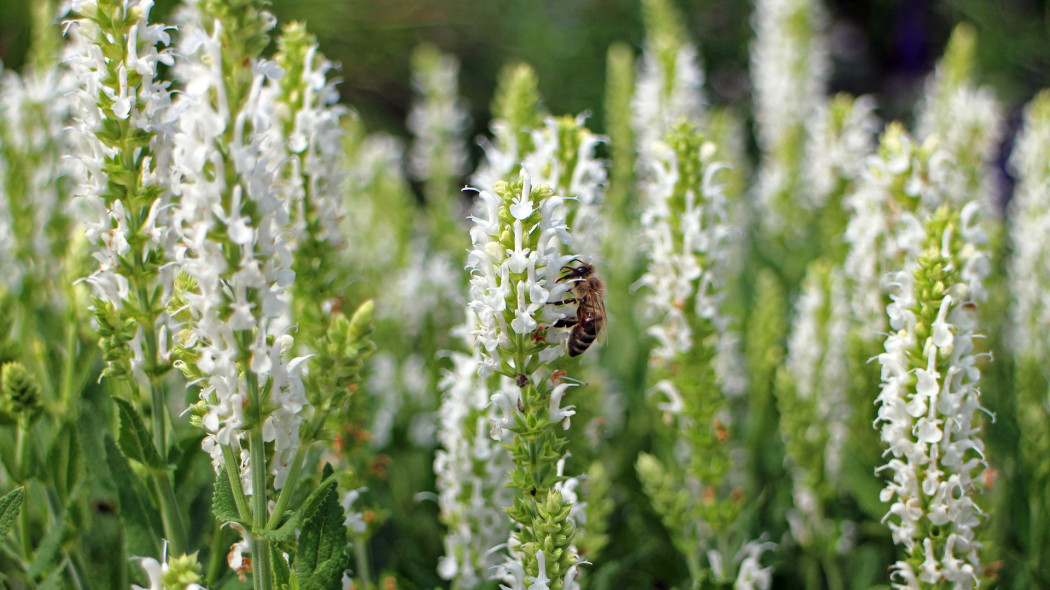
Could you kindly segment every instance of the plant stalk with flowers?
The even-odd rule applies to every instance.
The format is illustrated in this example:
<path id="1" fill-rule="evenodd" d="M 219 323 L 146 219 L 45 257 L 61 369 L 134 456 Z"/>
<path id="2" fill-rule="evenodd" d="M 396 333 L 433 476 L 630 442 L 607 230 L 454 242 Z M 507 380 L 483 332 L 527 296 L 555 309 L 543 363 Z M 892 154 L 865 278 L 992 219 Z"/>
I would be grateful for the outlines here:
<path id="1" fill-rule="evenodd" d="M 172 290 L 172 236 L 166 220 L 173 197 L 170 174 L 172 137 L 175 131 L 169 84 L 157 76 L 158 65 L 172 65 L 169 34 L 163 25 L 148 23 L 152 1 L 82 1 L 74 7 L 79 12 L 68 28 L 74 44 L 66 62 L 81 83 L 74 109 L 74 136 L 78 146 L 78 193 L 93 216 L 87 223 L 87 237 L 94 245 L 98 268 L 87 278 L 95 293 L 93 308 L 107 365 L 103 375 L 127 381 L 132 404 L 149 404 L 152 429 L 152 449 L 143 454 L 128 453 L 150 468 L 166 535 L 175 556 L 188 550 L 183 520 L 167 470 L 170 440 L 167 389 L 164 376 L 171 367 L 166 359 L 168 318 L 164 305 Z M 131 405 L 120 403 L 122 423 L 133 422 Z"/>
<path id="2" fill-rule="evenodd" d="M 721 313 L 725 260 L 724 244 L 731 230 L 726 224 L 726 201 L 716 176 L 722 165 L 713 161 L 716 148 L 689 122 L 681 122 L 668 133 L 651 180 L 646 189 L 646 208 L 643 220 L 649 263 L 638 285 L 646 290 L 645 300 L 655 320 L 648 333 L 657 343 L 650 356 L 651 376 L 650 396 L 663 400 L 656 404 L 664 424 L 672 427 L 670 457 L 640 454 L 636 467 L 641 482 L 687 564 L 692 583 L 767 588 L 771 574 L 758 563 L 766 544 L 740 539 L 735 525 L 740 519 L 745 503 L 731 466 L 730 452 L 732 420 L 725 391 L 731 370 L 726 341 L 729 318 Z"/>
<path id="3" fill-rule="evenodd" d="M 573 243 L 565 220 L 566 200 L 544 185 L 534 189 L 526 173 L 517 182 L 497 182 L 492 191 L 480 191 L 480 202 L 471 233 L 473 247 L 468 258 L 471 300 L 468 306 L 475 319 L 471 330 L 483 355 L 477 371 L 480 377 L 497 374 L 506 378 L 491 400 L 500 410 L 492 425 L 492 437 L 506 445 L 514 461 L 508 484 L 516 492 L 507 514 L 517 523 L 509 543 L 510 560 L 502 568 L 502 579 L 512 588 L 574 588 L 578 559 L 571 545 L 577 525 L 569 515 L 572 508 L 559 488 L 566 478 L 555 466 L 565 457 L 567 440 L 558 431 L 568 428 L 574 406 L 561 404 L 569 388 L 579 385 L 553 364 L 565 354 L 564 342 L 569 332 L 554 325 L 568 315 L 563 305 L 552 304 L 569 298 L 571 284 L 565 280 L 564 268 L 575 259 L 562 251 Z"/>
<path id="4" fill-rule="evenodd" d="M 905 268 L 892 276 L 892 302 L 887 308 L 892 331 L 879 358 L 884 380 L 878 399 L 881 434 L 889 461 L 880 469 L 891 474 L 881 500 L 893 503 L 885 518 L 894 540 L 907 554 L 894 564 L 890 580 L 895 588 L 970 588 L 978 585 L 984 574 L 979 557 L 981 544 L 974 534 L 983 514 L 979 506 L 979 478 L 985 464 L 978 412 L 983 410 L 977 385 L 980 375 L 974 346 L 976 301 L 981 295 L 982 273 L 967 273 L 983 255 L 978 249 L 984 238 L 975 218 L 977 206 L 972 203 L 960 212 L 943 205 L 925 222 L 921 255 L 907 262 Z"/>
<path id="5" fill-rule="evenodd" d="M 302 368 L 304 357 L 290 358 L 294 341 L 288 332 L 292 319 L 289 301 L 295 240 L 293 208 L 316 208 L 328 186 L 318 180 L 315 157 L 339 153 L 330 146 L 310 147 L 317 136 L 302 128 L 316 111 L 298 110 L 288 141 L 283 140 L 287 128 L 278 116 L 281 93 L 272 86 L 284 74 L 274 62 L 260 58 L 274 20 L 257 2 L 228 4 L 206 1 L 183 12 L 181 53 L 186 58 L 175 65 L 176 76 L 186 85 L 180 99 L 173 165 L 178 176 L 173 186 L 180 199 L 172 217 L 179 233 L 177 297 L 171 304 L 183 326 L 172 353 L 182 373 L 200 388 L 200 401 L 193 406 L 194 417 L 206 433 L 202 448 L 210 453 L 217 473 L 215 513 L 220 520 L 239 523 L 250 546 L 253 585 L 264 590 L 297 578 L 302 584 L 337 584 L 349 562 L 345 529 L 333 523 L 344 519 L 335 494 L 335 480 L 326 472 L 315 492 L 292 515 L 285 511 L 300 474 L 304 449 L 320 432 L 329 407 L 310 409 Z M 354 343 L 338 337 L 331 353 L 354 356 L 370 319 L 367 309 L 342 329 Z M 284 550 L 292 532 L 285 525 L 298 519 L 303 529 L 290 562 Z M 303 154 L 301 177 L 283 175 L 290 151 Z M 278 59 L 309 46 L 292 30 Z M 317 534 L 322 542 L 344 544 L 322 561 L 316 561 Z M 330 374 L 323 377 L 336 380 L 336 404 L 348 394 L 340 377 Z M 305 206 L 295 198 L 311 199 Z M 271 490 L 276 502 L 270 509 Z"/>

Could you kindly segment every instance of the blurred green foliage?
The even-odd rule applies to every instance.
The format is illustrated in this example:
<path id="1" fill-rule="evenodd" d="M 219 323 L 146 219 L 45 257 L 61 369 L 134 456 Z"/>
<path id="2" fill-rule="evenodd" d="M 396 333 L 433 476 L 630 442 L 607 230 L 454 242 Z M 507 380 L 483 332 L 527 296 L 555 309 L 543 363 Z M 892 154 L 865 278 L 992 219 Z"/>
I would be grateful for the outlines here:
<path id="1" fill-rule="evenodd" d="M 487 128 L 491 96 L 500 68 L 507 62 L 524 61 L 535 67 L 550 113 L 592 112 L 592 127 L 605 130 L 599 106 L 603 99 L 606 51 L 611 43 L 621 41 L 639 49 L 643 34 L 638 0 L 522 0 L 518 1 L 458 0 L 274 0 L 273 7 L 279 22 L 306 21 L 327 56 L 342 64 L 342 99 L 359 109 L 368 127 L 404 133 L 403 123 L 412 97 L 409 69 L 412 49 L 427 41 L 462 61 L 460 89 L 471 107 L 476 133 Z M 956 22 L 967 21 L 974 23 L 979 37 L 979 80 L 992 85 L 1013 113 L 1040 88 L 1050 85 L 1050 23 L 1047 0 L 925 0 L 834 0 L 826 3 L 832 17 L 831 44 L 835 65 L 830 91 L 876 94 L 884 121 L 899 118 L 909 111 L 925 74 L 930 70 Z M 678 7 L 688 17 L 687 29 L 699 43 L 712 102 L 727 104 L 748 102 L 748 47 L 752 37 L 749 1 L 677 0 Z M 7 68 L 18 68 L 27 57 L 29 0 L 0 0 L 0 59 Z M 176 0 L 159 0 L 154 14 L 158 21 L 168 21 Z"/>

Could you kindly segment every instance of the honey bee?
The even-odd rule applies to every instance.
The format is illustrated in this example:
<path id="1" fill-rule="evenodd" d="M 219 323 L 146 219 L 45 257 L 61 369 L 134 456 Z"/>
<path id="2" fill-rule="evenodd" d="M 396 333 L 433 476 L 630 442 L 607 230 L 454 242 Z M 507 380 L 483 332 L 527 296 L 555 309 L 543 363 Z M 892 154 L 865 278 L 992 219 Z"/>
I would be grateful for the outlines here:
<path id="1" fill-rule="evenodd" d="M 581 262 L 578 266 L 566 266 L 562 268 L 563 273 L 558 282 L 571 281 L 571 287 L 574 297 L 551 303 L 558 305 L 576 303 L 576 317 L 563 318 L 555 323 L 554 327 L 572 327 L 568 342 L 569 357 L 575 357 L 585 352 L 598 337 L 606 321 L 606 314 L 604 302 L 605 286 L 601 278 L 597 276 L 592 265 Z"/>

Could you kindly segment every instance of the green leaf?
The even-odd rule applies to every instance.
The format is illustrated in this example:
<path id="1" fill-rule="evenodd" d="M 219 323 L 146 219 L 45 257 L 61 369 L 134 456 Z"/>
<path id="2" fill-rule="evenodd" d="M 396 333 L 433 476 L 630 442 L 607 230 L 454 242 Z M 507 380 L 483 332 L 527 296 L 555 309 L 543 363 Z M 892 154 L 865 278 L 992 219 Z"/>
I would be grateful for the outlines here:
<path id="1" fill-rule="evenodd" d="M 63 562 L 59 564 L 54 568 L 52 570 L 42 582 L 36 586 L 36 590 L 60 590 L 64 587 L 62 583 L 64 574 L 67 566 L 65 559 Z"/>
<path id="2" fill-rule="evenodd" d="M 75 424 L 71 422 L 64 422 L 55 435 L 48 450 L 47 465 L 55 488 L 61 501 L 67 499 L 73 488 L 84 477 L 84 457 Z"/>
<path id="3" fill-rule="evenodd" d="M 212 510 L 216 519 L 221 522 L 237 522 L 243 524 L 247 524 L 241 517 L 237 509 L 231 484 L 225 469 L 221 469 L 216 476 L 212 498 Z"/>
<path id="4" fill-rule="evenodd" d="M 107 461 L 118 493 L 120 518 L 124 528 L 125 546 L 138 555 L 161 555 L 161 547 L 158 541 L 162 536 L 158 533 L 161 529 L 158 519 L 159 511 L 149 501 L 145 486 L 132 470 L 130 465 L 111 437 L 107 435 L 104 440 Z"/>
<path id="5" fill-rule="evenodd" d="M 69 510 L 64 510 L 56 519 L 55 523 L 49 528 L 38 546 L 26 575 L 29 579 L 35 579 L 43 574 L 55 563 L 59 553 L 61 543 L 67 532 Z"/>
<path id="6" fill-rule="evenodd" d="M 343 572 L 349 567 L 351 557 L 343 513 L 337 497 L 335 480 L 331 478 L 332 470 L 330 466 L 326 465 L 323 473 L 325 481 L 308 499 L 302 510 L 303 520 L 297 551 L 293 565 L 299 577 L 300 585 L 303 590 L 325 590 L 339 587 Z"/>
<path id="7" fill-rule="evenodd" d="M 285 588 L 289 586 L 291 573 L 289 566 L 283 553 L 278 546 L 274 544 L 270 544 L 269 549 L 271 553 L 271 561 L 275 584 L 277 588 Z"/>
<path id="8" fill-rule="evenodd" d="M 298 527 L 301 515 L 297 512 L 292 512 L 289 516 L 277 529 L 267 529 L 262 532 L 262 536 L 274 543 L 280 543 L 288 540 L 292 538 L 295 531 Z"/>
<path id="9" fill-rule="evenodd" d="M 0 498 L 0 539 L 4 538 L 8 533 L 15 522 L 20 511 L 21 506 L 25 491 L 23 487 L 19 487 Z"/>
<path id="10" fill-rule="evenodd" d="M 165 466 L 157 450 L 153 445 L 152 437 L 141 418 L 130 403 L 120 398 L 113 398 L 118 406 L 120 418 L 120 429 L 118 442 L 120 449 L 129 458 L 140 462 L 152 469 L 163 470 Z"/>

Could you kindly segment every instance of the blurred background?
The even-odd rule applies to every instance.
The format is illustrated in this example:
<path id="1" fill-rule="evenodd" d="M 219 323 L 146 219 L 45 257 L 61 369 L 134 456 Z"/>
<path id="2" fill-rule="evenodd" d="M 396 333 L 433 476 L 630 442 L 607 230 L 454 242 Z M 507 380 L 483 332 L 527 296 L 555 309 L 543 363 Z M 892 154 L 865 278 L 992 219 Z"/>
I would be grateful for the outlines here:
<path id="1" fill-rule="evenodd" d="M 419 43 L 430 42 L 462 60 L 460 88 L 472 111 L 475 135 L 487 130 L 489 105 L 498 72 L 506 62 L 525 61 L 536 69 L 549 111 L 555 114 L 591 112 L 590 127 L 603 130 L 602 112 L 606 50 L 616 40 L 640 48 L 643 32 L 638 0 L 274 0 L 273 8 L 281 23 L 302 19 L 318 37 L 325 55 L 342 64 L 342 98 L 359 110 L 370 130 L 406 135 L 404 122 L 412 96 L 409 78 L 410 53 Z M 831 17 L 831 49 L 835 66 L 830 91 L 876 95 L 883 120 L 907 118 L 922 80 L 940 54 L 955 23 L 972 22 L 978 33 L 979 79 L 994 88 L 1010 114 L 1011 128 L 1016 126 L 1020 106 L 1039 89 L 1050 85 L 1050 9 L 1046 0 L 824 0 Z M 738 106 L 742 116 L 750 112 L 748 74 L 751 3 L 741 0 L 677 0 L 677 6 L 688 19 L 688 28 L 702 51 L 709 101 Z M 29 0 L 0 0 L 0 58 L 6 68 L 20 68 L 28 46 Z M 178 0 L 157 0 L 152 20 L 165 22 Z"/>

